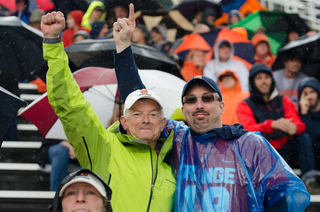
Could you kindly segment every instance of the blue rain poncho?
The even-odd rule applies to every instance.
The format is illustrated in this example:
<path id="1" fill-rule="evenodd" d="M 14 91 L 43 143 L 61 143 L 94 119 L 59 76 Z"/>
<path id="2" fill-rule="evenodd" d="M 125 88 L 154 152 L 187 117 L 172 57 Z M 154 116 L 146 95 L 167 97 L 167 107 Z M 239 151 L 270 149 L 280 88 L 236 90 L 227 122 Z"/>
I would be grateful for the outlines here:
<path id="1" fill-rule="evenodd" d="M 263 211 L 281 199 L 288 211 L 303 211 L 310 203 L 310 197 L 303 182 L 299 178 L 270 144 L 261 136 L 247 131 L 243 129 L 242 125 L 225 125 L 221 128 L 214 129 L 204 134 L 199 135 L 194 132 L 182 122 L 175 122 L 167 117 L 167 123 L 160 137 L 165 137 L 169 135 L 170 131 L 174 129 L 174 146 L 172 152 L 172 162 L 177 182 L 175 197 L 175 212 L 211 211 L 220 212 L 225 211 L 232 212 Z M 129 93 L 136 89 L 140 89 L 145 88 L 140 79 L 133 57 L 131 47 L 118 54 L 114 54 L 115 62 L 115 66 L 118 82 L 118 86 L 122 99 L 125 100 Z"/>

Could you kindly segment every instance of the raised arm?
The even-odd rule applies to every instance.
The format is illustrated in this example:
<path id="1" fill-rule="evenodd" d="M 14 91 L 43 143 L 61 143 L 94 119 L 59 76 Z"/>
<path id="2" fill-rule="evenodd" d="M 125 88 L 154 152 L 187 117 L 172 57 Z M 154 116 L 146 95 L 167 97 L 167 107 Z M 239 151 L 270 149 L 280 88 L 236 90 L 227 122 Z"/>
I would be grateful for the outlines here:
<path id="1" fill-rule="evenodd" d="M 134 8 L 133 4 L 130 4 L 129 9 L 129 18 L 118 18 L 117 21 L 113 25 L 113 31 L 114 39 L 116 47 L 116 51 L 114 53 L 114 63 L 118 84 L 120 95 L 124 102 L 126 98 L 132 91 L 145 88 L 143 84 L 139 75 L 138 70 L 135 63 L 131 47 L 131 40 L 133 32 L 135 28 Z"/>
<path id="2" fill-rule="evenodd" d="M 63 14 L 59 11 L 57 12 L 53 12 L 49 14 L 42 17 L 41 24 L 41 29 L 45 38 L 53 39 L 59 37 L 59 35 L 65 27 L 65 19 Z"/>
<path id="3" fill-rule="evenodd" d="M 48 99 L 51 106 L 61 121 L 63 128 L 68 140 L 72 146 L 79 162 L 82 168 L 90 169 L 98 173 L 107 181 L 110 175 L 98 167 L 105 167 L 105 170 L 108 170 L 110 154 L 110 147 L 112 140 L 106 131 L 104 126 L 101 122 L 88 101 L 85 99 L 68 66 L 68 57 L 64 50 L 64 46 L 59 37 L 60 32 L 64 29 L 65 24 L 65 20 L 61 12 L 51 12 L 42 17 L 41 25 L 44 36 L 43 50 L 44 58 L 48 63 L 49 69 L 46 76 L 47 80 Z M 101 155 L 107 156 L 106 160 L 101 160 Z"/>

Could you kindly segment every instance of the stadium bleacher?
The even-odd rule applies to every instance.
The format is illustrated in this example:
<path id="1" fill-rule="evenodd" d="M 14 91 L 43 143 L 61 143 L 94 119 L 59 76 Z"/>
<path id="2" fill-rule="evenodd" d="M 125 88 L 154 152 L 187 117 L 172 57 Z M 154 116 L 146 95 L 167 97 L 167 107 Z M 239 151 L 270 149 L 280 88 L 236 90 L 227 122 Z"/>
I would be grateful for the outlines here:
<path id="1" fill-rule="evenodd" d="M 48 207 L 52 202 L 55 193 L 49 191 L 50 181 L 50 173 L 51 167 L 48 163 L 45 168 L 41 168 L 34 160 L 35 156 L 41 145 L 42 136 L 36 127 L 27 120 L 21 117 L 18 117 L 18 121 L 19 141 L 3 141 L 0 151 L 0 212 L 44 212 L 49 211 Z M 21 97 L 29 103 L 42 95 L 37 92 L 37 87 L 34 85 L 20 83 L 19 87 L 22 93 Z M 310 212 L 320 212 L 320 195 L 311 195 L 311 203 L 305 211 Z M 300 171 L 299 169 L 293 170 L 299 175 Z M 73 167 L 69 167 L 71 172 Z"/>

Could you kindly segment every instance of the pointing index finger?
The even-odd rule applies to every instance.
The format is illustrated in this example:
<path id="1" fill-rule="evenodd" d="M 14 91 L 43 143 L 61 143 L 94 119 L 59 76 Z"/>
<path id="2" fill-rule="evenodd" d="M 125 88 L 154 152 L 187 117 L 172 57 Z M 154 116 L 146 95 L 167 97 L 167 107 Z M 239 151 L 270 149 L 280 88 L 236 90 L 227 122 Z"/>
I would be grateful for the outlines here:
<path id="1" fill-rule="evenodd" d="M 134 7 L 133 3 L 130 3 L 129 8 L 129 20 L 130 22 L 134 22 L 135 20 L 134 11 Z"/>

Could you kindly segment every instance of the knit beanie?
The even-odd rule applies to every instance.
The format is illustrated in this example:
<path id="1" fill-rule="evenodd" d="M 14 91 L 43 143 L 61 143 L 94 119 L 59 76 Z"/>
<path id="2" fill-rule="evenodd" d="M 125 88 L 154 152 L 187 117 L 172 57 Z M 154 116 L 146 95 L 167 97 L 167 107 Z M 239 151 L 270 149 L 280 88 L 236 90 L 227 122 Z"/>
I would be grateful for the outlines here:
<path id="1" fill-rule="evenodd" d="M 318 94 L 319 97 L 320 93 L 320 84 L 318 80 L 316 78 L 312 77 L 306 77 L 308 78 L 304 78 L 299 84 L 298 88 L 298 92 L 299 100 L 303 89 L 303 88 L 308 86 L 309 87 L 313 88 Z"/>

